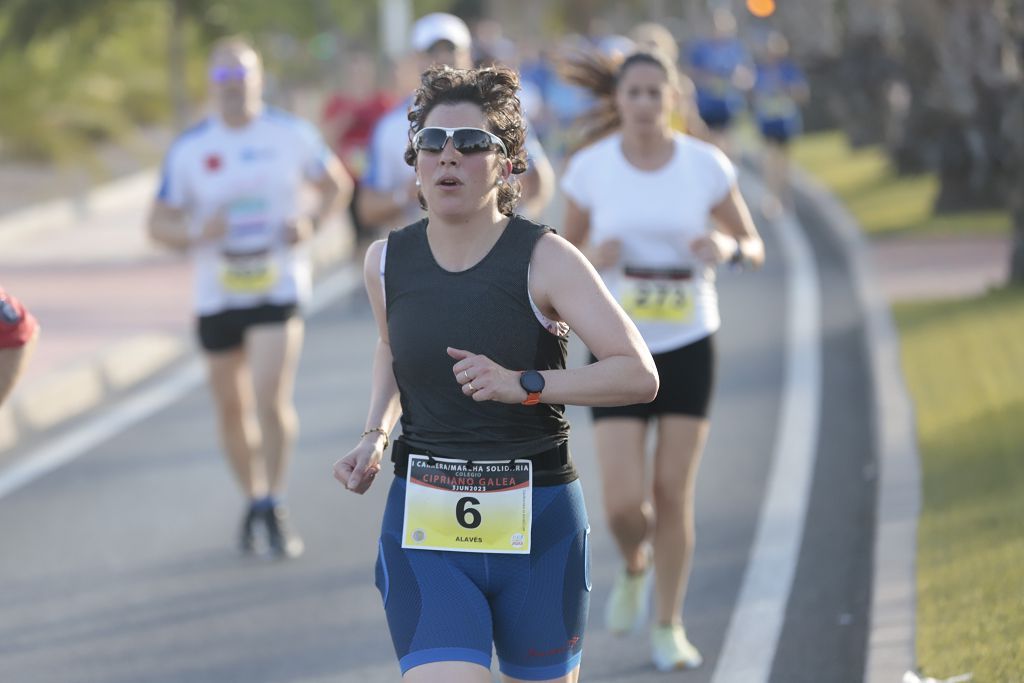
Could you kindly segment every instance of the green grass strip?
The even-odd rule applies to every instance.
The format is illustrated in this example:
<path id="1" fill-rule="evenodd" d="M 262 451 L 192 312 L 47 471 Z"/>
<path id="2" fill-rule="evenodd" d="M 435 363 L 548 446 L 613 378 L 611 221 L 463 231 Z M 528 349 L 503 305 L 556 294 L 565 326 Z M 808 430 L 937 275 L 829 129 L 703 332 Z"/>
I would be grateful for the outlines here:
<path id="1" fill-rule="evenodd" d="M 1005 234 L 1012 227 L 1007 211 L 975 211 L 934 215 L 932 209 L 939 183 L 933 173 L 899 177 L 892 169 L 883 151 L 877 146 L 854 150 L 850 148 L 841 132 L 831 131 L 801 136 L 792 147 L 792 160 L 838 196 L 868 234 L 878 235 L 915 234 Z"/>
<path id="2" fill-rule="evenodd" d="M 1024 682 L 1024 288 L 1010 288 L 972 299 L 896 305 L 894 313 L 900 330 L 904 371 L 915 403 L 923 477 L 923 508 L 919 526 L 918 573 L 917 657 L 925 673 L 940 679 L 971 670 L 977 682 Z"/>

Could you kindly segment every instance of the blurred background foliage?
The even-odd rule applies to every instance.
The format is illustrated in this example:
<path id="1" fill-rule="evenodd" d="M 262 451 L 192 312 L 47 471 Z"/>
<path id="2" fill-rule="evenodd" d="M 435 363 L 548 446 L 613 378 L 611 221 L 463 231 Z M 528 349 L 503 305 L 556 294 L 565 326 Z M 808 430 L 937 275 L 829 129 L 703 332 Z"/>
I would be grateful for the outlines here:
<path id="1" fill-rule="evenodd" d="M 203 99 L 206 47 L 220 36 L 239 33 L 251 37 L 262 49 L 273 81 L 295 83 L 322 75 L 343 36 L 369 37 L 371 45 L 376 32 L 376 4 L 359 0 L 305 0 L 289 2 L 258 0 L 205 1 L 199 0 L 0 0 L 0 157 L 64 162 L 82 158 L 96 142 L 124 136 L 137 127 L 170 122 L 178 105 L 193 111 Z"/>
<path id="2" fill-rule="evenodd" d="M 436 10 L 449 10 L 470 21 L 485 15 L 497 19 L 509 36 L 534 49 L 549 47 L 565 35 L 593 36 L 625 31 L 637 21 L 652 19 L 666 24 L 682 44 L 708 30 L 709 11 L 718 6 L 731 7 L 748 39 L 773 27 L 789 37 L 793 54 L 810 76 L 812 99 L 804 113 L 809 129 L 840 129 L 852 148 L 881 147 L 896 174 L 934 173 L 939 182 L 932 203 L 937 213 L 1008 208 L 1015 228 L 1013 279 L 1024 280 L 1024 139 L 1024 0 L 778 0 L 769 18 L 756 18 L 743 0 L 316 0 L 0 0 L 0 158 L 60 163 L 85 160 L 98 141 L 119 140 L 148 127 L 180 128 L 200 112 L 204 87 L 203 66 L 209 44 L 222 35 L 240 33 L 254 40 L 267 64 L 269 100 L 289 107 L 292 93 L 336 87 L 340 56 L 353 44 L 377 50 L 380 6 L 408 1 L 413 16 Z"/>
<path id="3" fill-rule="evenodd" d="M 284 2 L 261 0 L 0 0 L 0 159 L 69 162 L 82 160 L 97 141 L 122 138 L 140 126 L 175 123 L 178 128 L 194 115 L 203 98 L 205 49 L 221 35 L 240 34 L 252 38 L 264 54 L 272 97 L 282 97 L 280 90 L 328 80 L 340 51 L 351 41 L 374 50 L 378 44 L 378 2 L 371 0 L 291 0 Z M 531 6 L 530 20 L 543 24 L 547 35 L 585 28 L 589 17 L 604 13 L 641 15 L 650 8 L 650 0 L 571 0 L 553 3 L 528 0 L 522 4 Z M 444 9 L 470 19 L 499 10 L 491 0 L 412 0 L 413 15 Z M 520 4 L 505 10 L 516 13 Z"/>

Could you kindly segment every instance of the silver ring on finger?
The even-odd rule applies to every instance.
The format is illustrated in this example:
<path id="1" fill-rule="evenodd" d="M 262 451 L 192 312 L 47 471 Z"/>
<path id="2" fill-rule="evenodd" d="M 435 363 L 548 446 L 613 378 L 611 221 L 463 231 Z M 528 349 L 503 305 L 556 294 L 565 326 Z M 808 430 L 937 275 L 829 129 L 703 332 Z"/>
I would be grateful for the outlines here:
<path id="1" fill-rule="evenodd" d="M 470 380 L 468 373 L 468 371 L 464 370 L 462 373 L 467 382 L 471 381 Z"/>
<path id="2" fill-rule="evenodd" d="M 469 382 L 468 382 L 466 386 L 468 387 L 471 392 L 475 392 L 476 390 L 473 386 L 471 381 Z"/>

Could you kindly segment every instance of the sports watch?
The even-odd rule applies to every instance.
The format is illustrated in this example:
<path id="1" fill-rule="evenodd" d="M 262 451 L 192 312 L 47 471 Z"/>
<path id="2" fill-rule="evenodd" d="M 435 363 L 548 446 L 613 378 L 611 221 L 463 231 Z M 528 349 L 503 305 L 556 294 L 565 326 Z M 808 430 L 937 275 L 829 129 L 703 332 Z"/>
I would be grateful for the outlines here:
<path id="1" fill-rule="evenodd" d="M 535 370 L 528 370 L 522 372 L 520 376 L 520 385 L 528 394 L 522 405 L 537 405 L 540 401 L 540 396 L 545 386 L 545 381 L 541 373 Z"/>

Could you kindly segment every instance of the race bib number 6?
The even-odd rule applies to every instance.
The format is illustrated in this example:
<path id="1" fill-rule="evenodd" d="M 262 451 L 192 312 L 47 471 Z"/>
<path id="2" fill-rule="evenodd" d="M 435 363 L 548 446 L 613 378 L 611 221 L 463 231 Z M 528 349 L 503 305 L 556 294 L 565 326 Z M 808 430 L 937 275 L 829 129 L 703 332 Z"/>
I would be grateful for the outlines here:
<path id="1" fill-rule="evenodd" d="M 528 554 L 530 550 L 532 519 L 532 462 L 528 460 L 470 462 L 410 454 L 408 466 L 402 548 L 495 553 Z"/>

